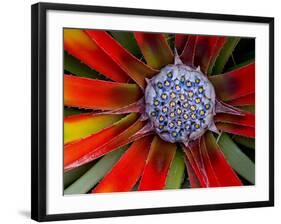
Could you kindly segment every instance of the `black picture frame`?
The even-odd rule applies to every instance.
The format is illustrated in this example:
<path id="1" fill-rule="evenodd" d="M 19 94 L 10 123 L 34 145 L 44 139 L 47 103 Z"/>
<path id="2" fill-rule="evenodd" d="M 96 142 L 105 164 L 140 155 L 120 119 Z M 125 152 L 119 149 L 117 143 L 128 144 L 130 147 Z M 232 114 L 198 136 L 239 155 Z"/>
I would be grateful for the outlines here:
<path id="1" fill-rule="evenodd" d="M 214 14 L 177 11 L 170 11 L 129 8 L 107 7 L 83 5 L 43 3 L 32 4 L 32 47 L 31 51 L 32 63 L 32 112 L 31 116 L 32 126 L 32 155 L 31 159 L 32 163 L 31 170 L 32 174 L 31 193 L 32 197 L 31 204 L 31 218 L 38 221 L 68 220 L 105 217 L 125 216 L 168 213 L 189 212 L 196 211 L 246 208 L 274 206 L 274 18 L 266 17 L 259 17 L 235 15 Z M 62 214 L 48 215 L 46 212 L 46 133 L 47 127 L 46 116 L 46 96 L 47 98 L 46 86 L 46 14 L 48 10 L 57 10 L 81 12 L 95 12 L 117 14 L 150 16 L 159 17 L 159 16 L 166 17 L 187 18 L 211 20 L 222 21 L 249 22 L 269 24 L 269 99 L 270 111 L 268 125 L 269 123 L 269 196 L 269 200 L 263 201 L 237 203 L 217 204 L 155 208 L 93 212 Z"/>

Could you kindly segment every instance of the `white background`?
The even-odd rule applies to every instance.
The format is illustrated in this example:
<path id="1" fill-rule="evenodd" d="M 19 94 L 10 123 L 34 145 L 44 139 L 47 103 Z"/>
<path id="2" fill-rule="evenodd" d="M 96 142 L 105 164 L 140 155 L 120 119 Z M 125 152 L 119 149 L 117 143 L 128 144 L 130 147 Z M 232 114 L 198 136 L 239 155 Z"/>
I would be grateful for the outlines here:
<path id="1" fill-rule="evenodd" d="M 1 28 L 0 39 L 0 98 L 1 102 L 0 119 L 0 141 L 1 159 L 0 166 L 1 170 L 0 193 L 0 223 L 35 223 L 29 219 L 30 211 L 30 5 L 36 1 L 8 1 L 1 4 L 0 21 Z M 229 223 L 269 223 L 277 223 L 277 217 L 280 221 L 281 204 L 280 195 L 280 184 L 281 180 L 280 175 L 280 138 L 277 138 L 280 128 L 280 103 L 276 101 L 276 146 L 275 144 L 276 152 L 275 156 L 276 160 L 276 204 L 275 208 L 241 209 L 237 210 L 202 212 L 177 214 L 112 218 L 79 221 L 61 222 L 60 223 L 122 223 L 126 224 L 133 223 L 153 223 L 157 222 L 168 223 L 174 222 L 195 223 Z M 65 1 L 61 0 L 61 2 L 115 6 L 147 8 L 179 10 L 204 12 L 269 16 L 274 16 L 276 20 L 275 50 L 276 62 L 280 62 L 280 15 L 280 5 L 277 4 L 278 1 L 248 1 L 244 0 L 226 1 L 213 0 L 209 1 L 204 1 L 198 0 L 194 1 L 184 0 L 159 1 L 155 0 L 117 0 L 106 0 L 90 1 L 82 0 L 78 1 L 71 0 Z M 276 88 L 281 84 L 279 75 L 281 71 L 279 63 L 276 63 L 275 72 L 276 99 L 281 96 L 280 87 Z"/>
<path id="2" fill-rule="evenodd" d="M 251 23 L 235 23 L 188 19 L 183 20 L 176 18 L 171 19 L 151 17 L 142 17 L 130 16 L 130 24 L 126 15 L 91 14 L 68 12 L 48 11 L 47 16 L 47 89 L 48 94 L 47 103 L 48 124 L 47 141 L 47 214 L 83 212 L 124 209 L 162 207 L 205 204 L 224 203 L 268 200 L 268 105 L 268 74 L 268 54 L 268 37 L 269 29 L 268 25 L 255 24 Z M 256 38 L 256 85 L 256 96 L 258 100 L 256 104 L 256 167 L 255 186 L 239 188 L 235 187 L 173 191 L 144 192 L 115 194 L 78 195 L 65 197 L 62 191 L 62 172 L 58 172 L 63 166 L 63 162 L 62 153 L 58 153 L 61 149 L 63 142 L 62 127 L 63 119 L 62 114 L 63 88 L 61 71 L 63 70 L 63 44 L 62 33 L 63 27 L 86 28 L 93 28 L 115 30 L 134 30 L 166 32 L 173 33 L 178 32 L 200 34 L 231 35 L 247 36 Z"/>

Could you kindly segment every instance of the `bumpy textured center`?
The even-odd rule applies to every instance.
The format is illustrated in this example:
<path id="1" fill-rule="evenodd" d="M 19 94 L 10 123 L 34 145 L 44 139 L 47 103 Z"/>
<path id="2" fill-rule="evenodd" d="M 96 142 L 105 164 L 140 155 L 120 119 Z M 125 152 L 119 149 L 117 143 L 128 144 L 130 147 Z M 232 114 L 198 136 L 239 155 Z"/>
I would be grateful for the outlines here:
<path id="1" fill-rule="evenodd" d="M 145 92 L 146 113 L 150 119 L 156 132 L 163 140 L 174 143 L 175 142 L 183 142 L 185 143 L 198 138 L 213 124 L 214 109 L 215 103 L 215 92 L 213 86 L 203 73 L 198 69 L 194 69 L 185 65 L 168 65 L 161 70 L 160 73 L 149 80 Z"/>

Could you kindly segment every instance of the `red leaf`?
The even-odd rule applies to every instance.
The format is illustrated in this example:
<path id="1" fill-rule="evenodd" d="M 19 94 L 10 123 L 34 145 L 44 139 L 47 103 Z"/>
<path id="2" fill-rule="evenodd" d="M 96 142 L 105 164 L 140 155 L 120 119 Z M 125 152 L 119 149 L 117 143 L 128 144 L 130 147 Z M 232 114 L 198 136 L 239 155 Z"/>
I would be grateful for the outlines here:
<path id="1" fill-rule="evenodd" d="M 103 50 L 85 34 L 82 30 L 76 29 L 64 29 L 64 48 L 67 52 L 75 57 L 84 63 L 91 68 L 101 73 L 107 77 L 114 81 L 127 83 L 130 79 L 128 75 L 106 54 L 105 54 Z"/>
<path id="2" fill-rule="evenodd" d="M 208 132 L 200 139 L 190 145 L 192 146 L 184 148 L 187 157 L 187 161 L 190 166 L 188 169 L 188 175 L 192 178 L 191 181 L 192 187 L 209 187 L 232 186 L 241 185 L 241 182 L 224 157 L 211 132 Z"/>
<path id="3" fill-rule="evenodd" d="M 213 64 L 221 49 L 226 41 L 226 37 L 210 36 L 193 36 L 189 35 L 185 46 L 182 52 L 181 57 L 182 61 L 186 64 L 192 66 L 196 66 L 194 67 L 200 66 L 201 71 L 206 74 L 207 74 L 209 67 L 209 66 L 213 66 Z M 182 44 L 182 42 L 178 41 L 178 42 Z"/>
<path id="4" fill-rule="evenodd" d="M 134 142 L 126 152 L 112 169 L 103 179 L 97 186 L 96 188 L 92 190 L 92 193 L 109 192 L 123 192 L 130 191 L 136 183 L 142 173 L 149 150 L 153 136 L 148 136 Z"/>
<path id="5" fill-rule="evenodd" d="M 229 104 L 233 106 L 240 106 L 255 105 L 255 93 L 251 94 L 250 94 L 243 97 L 228 101 L 226 102 Z"/>
<path id="6" fill-rule="evenodd" d="M 136 121 L 138 117 L 137 114 L 130 114 L 124 118 L 119 121 L 115 123 L 111 126 L 91 135 L 90 136 L 79 141 L 67 144 L 64 147 L 64 169 L 67 170 L 74 168 L 91 161 L 115 149 L 124 145 L 125 140 L 127 140 L 136 132 L 142 128 L 144 124 Z"/>
<path id="7" fill-rule="evenodd" d="M 139 32 L 135 32 L 134 35 L 137 42 L 148 65 L 156 69 L 159 69 L 165 65 L 173 63 L 173 54 L 163 34 L 151 33 Z"/>
<path id="8" fill-rule="evenodd" d="M 65 117 L 64 118 L 64 144 L 77 140 L 84 138 L 105 128 L 121 119 L 124 115 L 110 114 L 106 114 L 86 113 L 82 113 L 80 114 L 73 115 Z"/>
<path id="9" fill-rule="evenodd" d="M 242 126 L 251 127 L 255 128 L 255 115 L 247 112 L 242 115 L 225 114 L 223 113 L 216 114 L 215 118 L 215 122 L 228 123 Z"/>
<path id="10" fill-rule="evenodd" d="M 255 93 L 255 63 L 252 63 L 245 66 L 239 68 L 230 72 L 220 75 L 211 76 L 209 79 L 213 84 L 215 88 L 216 94 L 217 97 L 222 100 L 225 101 L 233 100 L 251 94 Z"/>
<path id="11" fill-rule="evenodd" d="M 186 160 L 185 160 L 187 171 L 189 179 L 190 184 L 192 188 L 200 188 L 202 187 L 199 180 L 196 175 L 194 170 L 190 164 L 190 162 Z"/>
<path id="12" fill-rule="evenodd" d="M 196 177 L 199 182 L 201 187 L 207 187 L 207 178 L 205 169 L 201 152 L 199 146 L 199 140 L 192 143 L 187 147 L 184 147 L 184 151 L 186 155 L 188 163 L 189 163 L 193 170 Z"/>
<path id="13" fill-rule="evenodd" d="M 216 170 L 214 170 L 213 165 L 208 153 L 209 152 L 205 144 L 204 137 L 202 137 L 202 141 L 200 143 L 200 149 L 205 166 L 205 171 L 207 175 L 207 186 L 210 187 L 216 187 L 221 186 L 219 180 L 217 176 Z"/>
<path id="14" fill-rule="evenodd" d="M 216 127 L 220 130 L 229 133 L 234 134 L 251 138 L 255 138 L 255 128 L 251 127 L 249 127 L 238 125 L 228 123 L 224 123 L 218 122 L 217 124 L 216 122 Z"/>
<path id="15" fill-rule="evenodd" d="M 194 59 L 194 63 L 195 67 L 200 66 L 201 71 L 206 74 L 208 70 L 210 63 L 215 59 L 224 43 L 225 43 L 225 39 L 224 37 L 212 36 L 198 36 L 196 44 Z"/>
<path id="16" fill-rule="evenodd" d="M 183 50 L 180 56 L 181 59 L 183 63 L 190 66 L 194 66 L 194 61 L 195 51 L 197 40 L 197 36 L 189 36 L 189 37 Z"/>
<path id="17" fill-rule="evenodd" d="M 179 55 L 181 54 L 184 48 L 189 37 L 189 35 L 183 34 L 176 34 L 175 37 L 175 46 Z"/>
<path id="18" fill-rule="evenodd" d="M 209 160 L 209 163 L 215 174 L 217 178 L 218 182 L 220 186 L 241 186 L 242 184 L 240 180 L 227 161 L 217 143 L 212 133 L 208 132 L 204 135 L 204 139 L 206 146 L 208 157 L 205 158 Z"/>
<path id="19" fill-rule="evenodd" d="M 216 60 L 225 44 L 227 41 L 227 37 L 218 37 L 218 39 L 216 43 L 216 45 L 210 57 L 210 62 L 206 71 L 209 75 L 212 71 L 212 69 L 214 65 Z"/>
<path id="20" fill-rule="evenodd" d="M 64 105 L 74 107 L 94 109 L 109 110 L 118 109 L 129 105 L 139 100 L 142 96 L 142 92 L 140 88 L 135 84 L 130 84 L 120 83 L 98 80 L 90 79 L 67 75 L 64 75 Z"/>
<path id="21" fill-rule="evenodd" d="M 113 59 L 142 89 L 146 86 L 145 78 L 150 78 L 159 71 L 151 68 L 138 59 L 128 51 L 113 38 L 109 34 L 104 31 L 90 30 L 84 30 L 88 35 L 99 47 L 103 49 L 105 53 Z"/>
<path id="22" fill-rule="evenodd" d="M 155 136 L 152 142 L 148 157 L 140 183 L 138 191 L 139 189 L 140 191 L 147 190 L 160 190 L 164 188 L 169 168 L 175 154 L 176 150 L 176 144 L 169 143 L 164 141 L 157 136 Z"/>

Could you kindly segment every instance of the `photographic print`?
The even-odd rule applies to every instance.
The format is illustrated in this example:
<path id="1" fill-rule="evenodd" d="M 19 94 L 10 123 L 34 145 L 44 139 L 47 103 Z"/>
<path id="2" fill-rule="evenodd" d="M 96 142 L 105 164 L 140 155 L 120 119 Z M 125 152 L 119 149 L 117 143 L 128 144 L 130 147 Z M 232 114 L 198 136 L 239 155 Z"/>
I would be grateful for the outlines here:
<path id="1" fill-rule="evenodd" d="M 189 12 L 46 3 L 39 3 L 32 6 L 32 161 L 31 218 L 38 221 L 48 221 L 185 212 L 274 206 L 274 18 Z"/>
<path id="2" fill-rule="evenodd" d="M 219 187 L 255 185 L 255 38 L 164 33 L 138 32 L 82 29 L 64 28 L 63 32 L 64 56 L 64 194 L 88 194 L 120 192 Z"/>

